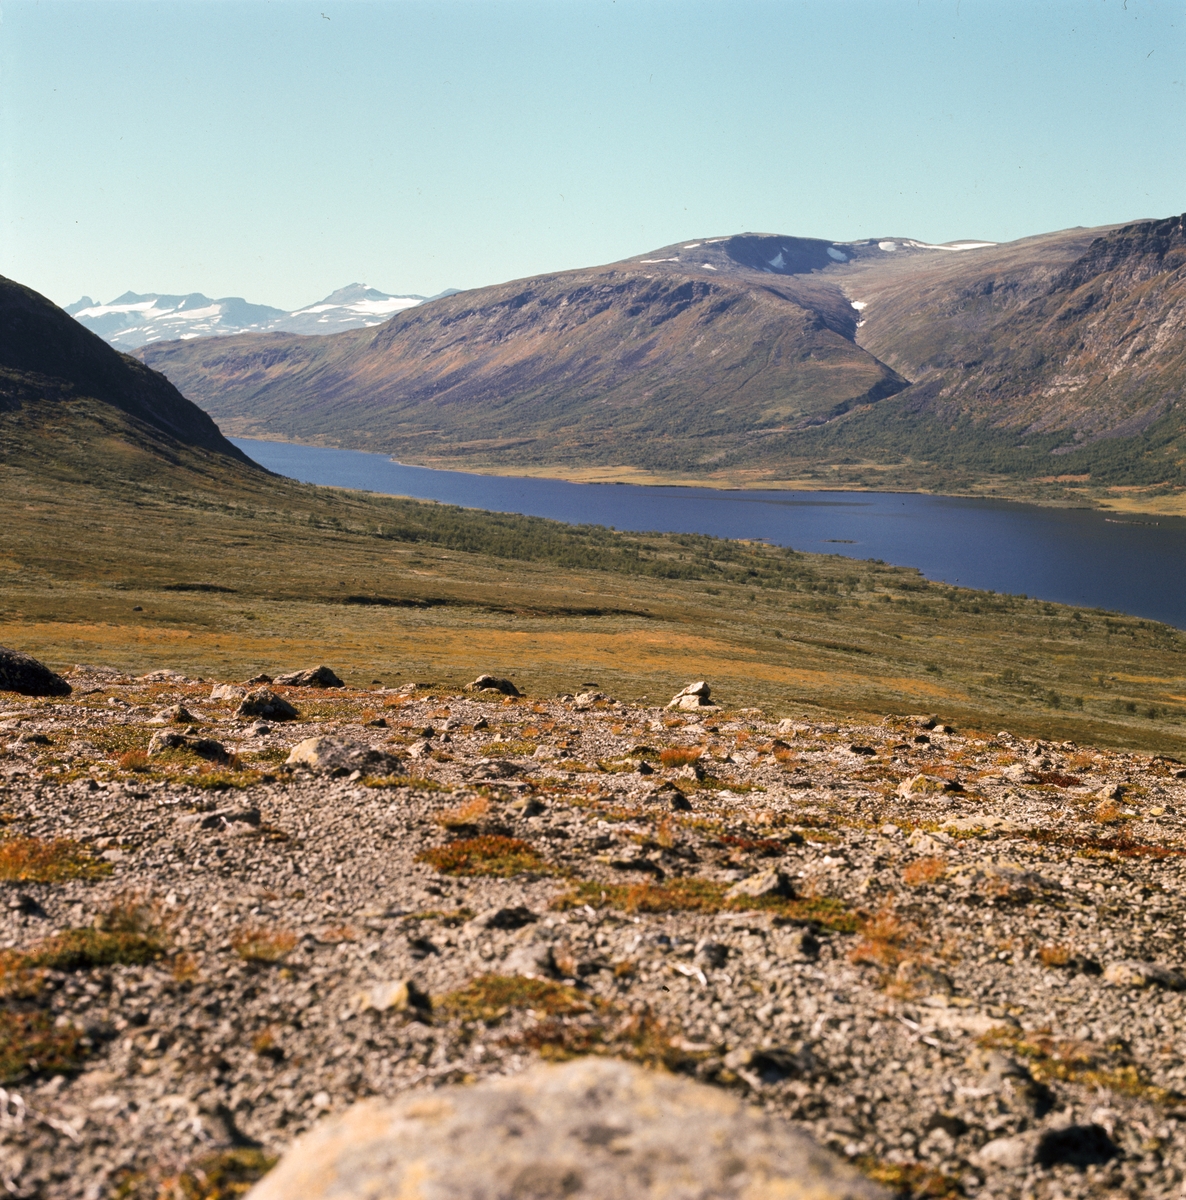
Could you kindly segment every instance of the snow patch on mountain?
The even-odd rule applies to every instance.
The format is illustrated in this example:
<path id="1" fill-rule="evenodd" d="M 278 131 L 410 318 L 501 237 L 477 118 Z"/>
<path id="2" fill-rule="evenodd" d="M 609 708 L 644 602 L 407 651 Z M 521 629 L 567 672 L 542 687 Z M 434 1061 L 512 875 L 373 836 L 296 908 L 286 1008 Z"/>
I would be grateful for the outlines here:
<path id="1" fill-rule="evenodd" d="M 322 334 L 380 324 L 400 311 L 455 292 L 452 288 L 436 296 L 390 295 L 357 283 L 337 290 L 320 302 L 291 311 L 250 303 L 236 296 L 214 300 L 200 293 L 185 295 L 141 294 L 127 292 L 106 304 L 97 303 L 87 295 L 64 310 L 114 347 L 126 351 L 159 341 L 230 335 L 248 332 L 291 332 L 305 334 Z"/>

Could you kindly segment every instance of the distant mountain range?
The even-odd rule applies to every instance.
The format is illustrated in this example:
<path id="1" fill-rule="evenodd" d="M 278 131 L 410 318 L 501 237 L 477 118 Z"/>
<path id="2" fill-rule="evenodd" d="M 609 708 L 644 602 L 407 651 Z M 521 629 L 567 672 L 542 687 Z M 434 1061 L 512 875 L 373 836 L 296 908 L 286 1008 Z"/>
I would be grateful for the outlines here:
<path id="1" fill-rule="evenodd" d="M 826 482 L 830 486 L 972 492 L 1075 501 L 1127 487 L 1126 505 L 1186 487 L 1186 240 L 1183 217 L 1116 227 L 1068 230 L 999 245 L 976 240 L 937 245 L 899 237 L 842 242 L 758 233 L 690 240 L 608 265 L 545 275 L 460 293 L 398 313 L 381 326 L 308 339 L 277 332 L 152 345 L 138 352 L 231 433 L 381 451 L 424 465 L 589 478 L 741 484 Z"/>
<path id="2" fill-rule="evenodd" d="M 238 297 L 212 299 L 198 292 L 185 295 L 141 294 L 128 291 L 107 304 L 97 304 L 87 295 L 64 310 L 116 348 L 131 350 L 158 341 L 273 331 L 318 335 L 380 324 L 396 313 L 434 298 L 417 295 L 389 295 L 357 283 L 339 289 L 321 301 L 291 312 L 250 302 Z M 439 297 L 454 294 L 455 288 L 439 293 Z"/>

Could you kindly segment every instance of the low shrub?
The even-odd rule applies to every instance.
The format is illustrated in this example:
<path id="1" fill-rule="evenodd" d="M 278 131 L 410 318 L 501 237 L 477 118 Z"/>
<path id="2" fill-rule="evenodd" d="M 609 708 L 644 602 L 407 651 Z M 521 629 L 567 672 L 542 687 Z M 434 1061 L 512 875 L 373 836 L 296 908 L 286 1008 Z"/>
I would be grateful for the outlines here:
<path id="1" fill-rule="evenodd" d="M 481 976 L 462 988 L 433 1000 L 433 1010 L 466 1021 L 481 1021 L 494 1025 L 513 1010 L 529 1010 L 551 1017 L 590 1012 L 590 1002 L 573 988 L 549 981 L 525 977 L 489 974 Z"/>
<path id="2" fill-rule="evenodd" d="M 110 864 L 94 856 L 88 848 L 70 838 L 44 839 L 34 837 L 13 837 L 0 842 L 0 880 L 12 882 L 60 882 L 71 879 L 95 880 L 110 874 L 112 869 Z"/>
<path id="3" fill-rule="evenodd" d="M 659 757 L 662 765 L 669 768 L 680 767 L 695 764 L 701 757 L 704 750 L 700 747 L 667 747 L 661 751 Z"/>
<path id="4" fill-rule="evenodd" d="M 916 887 L 937 882 L 945 876 L 947 869 L 945 860 L 938 857 L 925 857 L 917 860 L 908 865 L 902 872 L 902 879 L 907 886 Z"/>
<path id="5" fill-rule="evenodd" d="M 231 939 L 232 948 L 239 957 L 246 962 L 258 964 L 275 964 L 281 962 L 297 945 L 297 937 L 292 931 L 278 929 L 270 929 L 256 925 L 245 925 L 236 930 Z"/>
<path id="6" fill-rule="evenodd" d="M 528 842 L 521 839 L 497 835 L 486 835 L 452 842 L 428 849 L 417 855 L 416 860 L 428 863 L 442 873 L 463 876 L 508 877 L 526 873 L 553 874 L 553 869 Z"/>
<path id="7" fill-rule="evenodd" d="M 11 1084 L 33 1075 L 72 1073 L 81 1067 L 86 1054 L 81 1031 L 71 1026 L 57 1027 L 52 1016 L 43 1010 L 29 1012 L 0 1009 L 0 1083 Z"/>

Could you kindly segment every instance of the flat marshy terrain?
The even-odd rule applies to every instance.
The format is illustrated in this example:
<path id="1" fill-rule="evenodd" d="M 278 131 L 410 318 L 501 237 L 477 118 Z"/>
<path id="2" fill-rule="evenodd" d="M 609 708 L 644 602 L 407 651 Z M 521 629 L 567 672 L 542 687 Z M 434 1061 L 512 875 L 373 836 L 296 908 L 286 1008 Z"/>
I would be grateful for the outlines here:
<path id="1" fill-rule="evenodd" d="M 163 671 L 144 678 L 94 670 L 74 674 L 68 699 L 3 698 L 0 869 L 10 900 L 0 910 L 0 1074 L 8 1116 L 0 1125 L 0 1166 L 10 1194 L 54 1199 L 240 1195 L 306 1127 L 360 1098 L 516 1072 L 537 1061 L 609 1054 L 728 1088 L 793 1121 L 902 1197 L 1175 1195 L 1186 1171 L 1181 859 L 1186 850 L 1183 768 L 1167 759 L 1001 735 L 968 737 L 906 714 L 868 724 L 774 721 L 751 705 L 682 712 L 626 704 L 605 693 L 515 698 L 443 688 L 274 688 L 296 711 L 283 723 L 238 715 L 241 693 Z M 325 738 L 288 767 L 292 745 Z"/>
<path id="2" fill-rule="evenodd" d="M 142 673 L 157 667 L 234 679 L 330 660 L 351 684 L 422 682 L 458 687 L 481 665 L 539 696 L 599 688 L 629 701 L 666 697 L 690 678 L 710 678 L 723 700 L 781 716 L 878 716 L 892 711 L 934 712 L 957 726 L 1180 754 L 1186 747 L 1186 645 L 1180 632 L 1156 622 L 929 583 L 913 570 L 698 536 L 637 535 L 301 485 L 162 440 L 105 407 L 82 400 L 7 414 L 0 435 L 0 496 L 6 517 L 0 536 L 0 639 L 62 668 L 83 661 Z"/>

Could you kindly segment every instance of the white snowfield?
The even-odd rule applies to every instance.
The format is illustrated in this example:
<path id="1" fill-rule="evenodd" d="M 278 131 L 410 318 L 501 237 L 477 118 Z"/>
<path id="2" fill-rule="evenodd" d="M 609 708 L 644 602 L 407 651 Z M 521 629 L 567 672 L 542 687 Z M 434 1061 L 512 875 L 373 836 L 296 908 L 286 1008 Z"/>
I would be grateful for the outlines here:
<path id="1" fill-rule="evenodd" d="M 377 326 L 395 314 L 434 298 L 415 295 L 390 295 L 357 283 L 336 291 L 319 303 L 288 312 L 264 305 L 255 305 L 236 297 L 214 300 L 201 294 L 173 295 L 127 293 L 107 304 L 95 304 L 88 296 L 66 309 L 76 320 L 119 349 L 128 350 L 159 341 L 230 335 L 248 332 L 284 332 L 323 334 L 353 328 Z"/>

